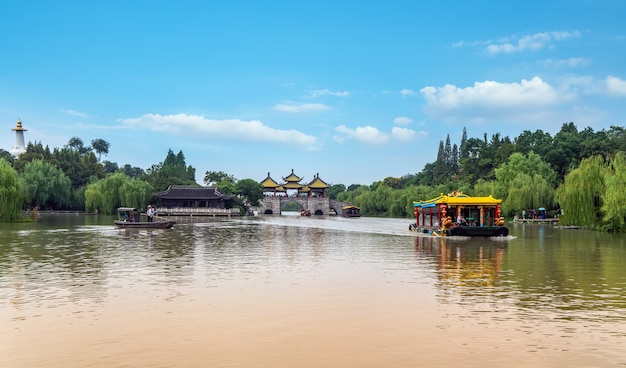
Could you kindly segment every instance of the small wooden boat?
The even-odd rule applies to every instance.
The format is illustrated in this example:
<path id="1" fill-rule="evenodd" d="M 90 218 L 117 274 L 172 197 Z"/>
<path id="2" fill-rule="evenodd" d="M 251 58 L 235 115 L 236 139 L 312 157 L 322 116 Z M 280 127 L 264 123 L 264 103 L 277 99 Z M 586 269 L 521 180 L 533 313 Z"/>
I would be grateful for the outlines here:
<path id="1" fill-rule="evenodd" d="M 121 207 L 117 209 L 118 215 L 118 219 L 113 222 L 117 227 L 124 228 L 171 228 L 175 223 L 175 221 L 156 218 L 152 221 L 142 220 L 142 215 L 137 208 L 130 207 Z"/>
<path id="2" fill-rule="evenodd" d="M 342 216 L 345 217 L 361 217 L 360 208 L 352 205 L 347 205 L 349 206 L 344 206 L 342 209 Z"/>

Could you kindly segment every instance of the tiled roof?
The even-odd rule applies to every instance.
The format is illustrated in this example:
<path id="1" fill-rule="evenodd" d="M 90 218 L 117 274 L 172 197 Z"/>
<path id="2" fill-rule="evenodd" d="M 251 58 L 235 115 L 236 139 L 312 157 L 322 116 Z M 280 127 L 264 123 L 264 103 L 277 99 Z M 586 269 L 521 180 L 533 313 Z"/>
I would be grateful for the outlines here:
<path id="1" fill-rule="evenodd" d="M 316 174 L 314 178 L 308 185 L 310 187 L 316 189 L 329 188 L 330 186 L 325 182 L 321 179 L 319 178 L 319 174 Z"/>
<path id="2" fill-rule="evenodd" d="M 279 186 L 279 185 L 275 180 L 271 178 L 269 171 L 268 173 L 268 177 L 263 180 L 259 183 L 265 188 L 275 188 Z"/>
<path id="3" fill-rule="evenodd" d="M 155 194 L 155 197 L 163 199 L 195 199 L 200 200 L 224 198 L 224 199 L 228 199 L 231 197 L 218 192 L 217 188 L 209 187 L 200 187 L 177 185 L 173 185 L 175 186 L 171 186 L 165 191 Z"/>
<path id="4" fill-rule="evenodd" d="M 283 178 L 284 181 L 289 183 L 296 182 L 296 183 L 302 180 L 303 179 L 294 174 L 294 170 L 292 168 L 292 171 L 290 175 L 285 178 Z"/>

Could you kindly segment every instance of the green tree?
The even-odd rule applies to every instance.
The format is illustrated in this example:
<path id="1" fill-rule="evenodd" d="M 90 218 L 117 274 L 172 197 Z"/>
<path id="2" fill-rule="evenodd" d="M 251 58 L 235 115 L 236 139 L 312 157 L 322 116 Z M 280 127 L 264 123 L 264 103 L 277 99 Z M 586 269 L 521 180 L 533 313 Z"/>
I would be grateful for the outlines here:
<path id="1" fill-rule="evenodd" d="M 110 174 L 115 172 L 120 169 L 117 163 L 106 160 L 102 162 L 103 169 L 105 173 L 106 174 Z"/>
<path id="2" fill-rule="evenodd" d="M 171 185 L 191 185 L 195 186 L 199 185 L 195 181 L 195 169 L 191 166 L 186 166 L 185 159 L 181 150 L 176 156 L 171 149 L 169 149 L 165 159 L 162 163 L 157 164 L 150 167 L 141 178 L 151 184 L 156 191 L 164 191 Z"/>
<path id="3" fill-rule="evenodd" d="M 236 184 L 237 192 L 240 198 L 242 198 L 243 202 L 251 206 L 260 206 L 260 200 L 264 197 L 263 188 L 258 182 L 252 179 L 241 179 Z"/>
<path id="4" fill-rule="evenodd" d="M 90 152 L 91 148 L 89 147 L 84 146 L 83 140 L 81 138 L 77 137 L 72 137 L 68 142 L 65 147 L 76 152 L 80 155 L 82 155 L 88 152 Z"/>
<path id="5" fill-rule="evenodd" d="M 461 158 L 460 167 L 460 171 L 465 180 L 471 184 L 475 183 L 483 176 L 481 172 L 481 154 L 486 143 L 476 138 L 469 138 L 461 148 L 460 156 Z"/>
<path id="6" fill-rule="evenodd" d="M 327 189 L 326 193 L 329 198 L 333 199 L 337 199 L 338 195 L 341 193 L 346 191 L 346 189 L 345 185 L 341 184 L 334 184 L 336 185 L 332 185 Z"/>
<path id="7" fill-rule="evenodd" d="M 23 185 L 19 179 L 17 173 L 6 160 L 0 158 L 0 220 L 5 221 L 13 221 L 19 217 L 25 203 L 25 195 Z"/>
<path id="8" fill-rule="evenodd" d="M 626 152 L 620 151 L 610 161 L 604 171 L 604 192 L 602 198 L 601 212 L 603 213 L 604 230 L 617 231 L 622 231 L 626 230 L 626 191 L 623 189 L 626 188 Z"/>
<path id="9" fill-rule="evenodd" d="M 4 159 L 8 163 L 12 165 L 14 163 L 15 159 L 15 157 L 9 152 L 3 149 L 0 149 L 0 159 Z"/>
<path id="10" fill-rule="evenodd" d="M 518 213 L 523 209 L 530 208 L 548 207 L 554 204 L 556 178 L 556 174 L 546 162 L 537 154 L 531 151 L 526 155 L 517 152 L 510 155 L 509 160 L 494 171 L 497 179 L 493 194 L 498 197 L 503 199 L 502 207 L 505 209 L 507 214 Z"/>
<path id="11" fill-rule="evenodd" d="M 130 178 L 121 172 L 117 172 L 86 186 L 85 192 L 85 206 L 86 210 L 98 210 L 105 214 L 114 214 L 117 208 L 121 206 L 144 208 L 149 202 L 152 196 L 153 190 L 150 184 L 142 180 Z"/>
<path id="12" fill-rule="evenodd" d="M 38 206 L 41 208 L 50 208 L 57 209 L 70 204 L 71 186 L 71 181 L 64 173 L 53 165 L 42 160 L 35 160 L 26 164 L 23 171 L 20 176 L 24 184 L 26 194 L 30 201 L 31 206 Z"/>
<path id="13" fill-rule="evenodd" d="M 102 160 L 101 159 L 101 155 L 103 154 L 107 155 L 109 153 L 110 143 L 102 139 L 95 139 L 91 141 L 91 146 L 98 156 L 98 161 Z"/>
<path id="14" fill-rule="evenodd" d="M 36 143 L 29 142 L 26 147 L 26 150 L 14 161 L 13 166 L 17 172 L 21 172 L 27 162 L 30 162 L 38 159 L 43 160 L 49 162 L 51 159 L 51 152 L 47 146 L 44 148 L 41 142 L 34 142 Z"/>
<path id="15" fill-rule="evenodd" d="M 580 150 L 582 143 L 582 139 L 574 123 L 570 122 L 563 125 L 560 131 L 555 136 L 553 140 L 553 144 L 547 152 L 544 158 L 553 168 L 557 172 L 559 180 L 562 180 L 566 174 L 568 172 L 577 166 L 581 159 Z"/>
<path id="16" fill-rule="evenodd" d="M 552 139 L 551 135 L 540 130 L 533 132 L 525 129 L 514 141 L 516 151 L 526 155 L 527 154 L 532 151 L 538 154 L 545 160 L 546 155 L 552 146 Z"/>
<path id="17" fill-rule="evenodd" d="M 566 225 L 575 225 L 593 227 L 599 225 L 599 220 L 601 216 L 602 196 L 604 189 L 604 174 L 605 164 L 604 159 L 600 156 L 594 156 L 594 157 L 583 159 L 578 167 L 567 174 L 564 181 L 558 188 L 555 196 L 563 211 L 563 215 L 560 222 Z"/>
<path id="18" fill-rule="evenodd" d="M 233 176 L 222 171 L 206 171 L 204 179 L 204 184 L 208 186 L 215 185 L 225 180 L 234 183 L 238 180 Z"/>

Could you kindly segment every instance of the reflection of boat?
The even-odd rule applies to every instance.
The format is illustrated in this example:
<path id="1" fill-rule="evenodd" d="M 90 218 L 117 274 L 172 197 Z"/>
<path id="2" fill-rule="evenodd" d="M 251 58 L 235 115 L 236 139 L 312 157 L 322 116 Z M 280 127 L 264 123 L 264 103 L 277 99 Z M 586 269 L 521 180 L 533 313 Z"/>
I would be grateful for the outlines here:
<path id="1" fill-rule="evenodd" d="M 360 212 L 360 208 L 355 206 L 349 205 L 348 206 L 344 206 L 342 209 L 342 216 L 347 217 L 359 217 L 361 216 Z"/>
<path id="2" fill-rule="evenodd" d="M 442 194 L 436 198 L 426 201 L 414 202 L 414 213 L 417 221 L 409 226 L 409 230 L 436 236 L 467 236 L 474 237 L 507 236 L 509 231 L 504 225 L 504 219 L 501 215 L 500 204 L 502 200 L 493 198 L 491 195 L 487 197 L 474 197 L 458 192 L 447 195 Z"/>
<path id="3" fill-rule="evenodd" d="M 437 278 L 445 288 L 482 288 L 488 286 L 494 286 L 500 276 L 500 271 L 508 242 L 493 241 L 477 238 L 469 238 L 454 240 L 456 237 L 445 237 L 417 236 L 415 240 L 415 251 L 418 256 L 432 260 L 437 270 Z"/>
<path id="4" fill-rule="evenodd" d="M 156 219 L 153 221 L 142 221 L 142 216 L 138 209 L 130 207 L 121 207 L 117 209 L 118 215 L 118 219 L 114 221 L 115 225 L 122 228 L 171 228 L 175 223 L 175 221 L 168 220 Z"/>

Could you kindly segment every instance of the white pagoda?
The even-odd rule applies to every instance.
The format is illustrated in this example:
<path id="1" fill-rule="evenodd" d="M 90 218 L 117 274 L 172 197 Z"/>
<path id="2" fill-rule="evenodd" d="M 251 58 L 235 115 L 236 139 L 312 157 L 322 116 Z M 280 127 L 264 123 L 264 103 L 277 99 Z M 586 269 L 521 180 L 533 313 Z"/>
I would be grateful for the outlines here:
<path id="1" fill-rule="evenodd" d="M 15 128 L 11 129 L 16 132 L 15 141 L 15 146 L 11 148 L 10 152 L 13 156 L 18 157 L 22 153 L 26 151 L 24 136 L 24 132 L 28 130 L 24 128 L 23 129 L 21 119 L 20 121 L 19 117 Z"/>

